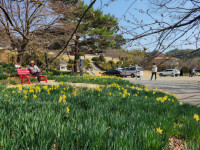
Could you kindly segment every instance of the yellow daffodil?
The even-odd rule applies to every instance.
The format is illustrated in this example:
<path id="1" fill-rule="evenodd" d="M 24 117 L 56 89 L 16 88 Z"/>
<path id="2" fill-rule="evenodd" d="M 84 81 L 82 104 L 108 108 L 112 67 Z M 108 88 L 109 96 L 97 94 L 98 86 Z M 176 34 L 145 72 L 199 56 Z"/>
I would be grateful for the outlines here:
<path id="1" fill-rule="evenodd" d="M 161 129 L 159 128 L 161 127 L 157 128 L 156 129 L 159 134 L 162 134 L 163 130 Z"/>
<path id="2" fill-rule="evenodd" d="M 37 98 L 37 94 L 36 96 L 34 93 L 33 98 Z"/>
<path id="3" fill-rule="evenodd" d="M 181 102 L 178 103 L 181 105 L 183 105 L 183 103 Z"/>
<path id="4" fill-rule="evenodd" d="M 194 118 L 197 122 L 199 120 L 199 116 L 196 114 L 194 114 Z"/>
<path id="5" fill-rule="evenodd" d="M 8 97 L 7 93 L 6 95 L 5 93 L 5 97 Z"/>
<path id="6" fill-rule="evenodd" d="M 69 113 L 70 111 L 71 110 L 67 107 L 66 111 Z"/>

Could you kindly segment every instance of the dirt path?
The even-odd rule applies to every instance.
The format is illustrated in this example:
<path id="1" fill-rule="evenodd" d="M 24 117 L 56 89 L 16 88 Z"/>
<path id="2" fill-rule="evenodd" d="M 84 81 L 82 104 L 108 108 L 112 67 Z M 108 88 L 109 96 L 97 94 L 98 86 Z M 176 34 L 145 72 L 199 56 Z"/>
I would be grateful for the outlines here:
<path id="1" fill-rule="evenodd" d="M 72 86 L 81 87 L 95 88 L 99 87 L 103 87 L 104 85 L 93 84 L 85 83 L 71 83 L 67 82 L 64 84 L 68 84 Z M 41 81 L 41 83 L 39 84 L 33 83 L 33 85 L 58 85 L 61 83 L 57 82 L 53 81 L 55 80 L 48 80 L 48 83 Z M 16 87 L 16 85 L 11 85 L 7 87 L 13 88 L 11 87 Z M 24 86 L 26 85 L 28 84 L 24 84 Z"/>

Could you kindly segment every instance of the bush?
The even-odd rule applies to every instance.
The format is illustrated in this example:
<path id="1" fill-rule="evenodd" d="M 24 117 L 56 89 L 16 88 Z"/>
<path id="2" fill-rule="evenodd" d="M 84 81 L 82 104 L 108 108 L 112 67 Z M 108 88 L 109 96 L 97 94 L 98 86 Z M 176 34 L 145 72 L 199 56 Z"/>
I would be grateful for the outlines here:
<path id="1" fill-rule="evenodd" d="M 93 57 L 92 60 L 93 61 L 95 62 L 98 61 L 98 57 Z"/>
<path id="2" fill-rule="evenodd" d="M 18 76 L 16 69 L 13 63 L 8 64 L 6 63 L 0 63 L 0 80 L 5 79 L 7 79 L 9 77 L 14 77 Z"/>
<path id="3" fill-rule="evenodd" d="M 86 55 L 82 52 L 79 52 L 78 56 L 79 54 L 79 58 L 80 56 L 84 56 Z"/>
<path id="4" fill-rule="evenodd" d="M 42 75 L 53 76 L 64 75 L 68 75 L 73 74 L 71 72 L 67 72 L 53 69 L 49 69 L 49 70 L 44 71 L 43 70 Z"/>
<path id="5" fill-rule="evenodd" d="M 122 61 L 118 61 L 117 64 L 118 65 L 122 65 Z"/>
<path id="6" fill-rule="evenodd" d="M 8 77 L 8 76 L 0 72 L 0 80 L 7 79 Z"/>
<path id="7" fill-rule="evenodd" d="M 68 70 L 72 70 L 73 66 L 72 64 L 68 64 L 67 67 Z"/>
<path id="8" fill-rule="evenodd" d="M 116 63 L 112 60 L 111 60 L 107 62 L 112 65 Z"/>
<path id="9" fill-rule="evenodd" d="M 90 60 L 88 59 L 84 59 L 84 67 L 87 69 L 91 69 L 92 67 L 91 63 L 90 65 Z"/>
<path id="10" fill-rule="evenodd" d="M 70 59 L 69 58 L 68 64 L 74 64 L 74 60 Z"/>
<path id="11" fill-rule="evenodd" d="M 105 62 L 106 61 L 104 56 L 102 55 L 100 55 L 98 59 L 98 61 Z"/>

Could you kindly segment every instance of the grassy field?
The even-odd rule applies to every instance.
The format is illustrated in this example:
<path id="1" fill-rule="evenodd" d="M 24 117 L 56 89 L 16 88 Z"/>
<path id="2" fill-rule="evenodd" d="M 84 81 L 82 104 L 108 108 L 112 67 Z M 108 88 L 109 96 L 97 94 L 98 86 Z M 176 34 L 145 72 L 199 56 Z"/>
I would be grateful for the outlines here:
<path id="1" fill-rule="evenodd" d="M 134 84 L 129 82 L 129 81 L 121 79 L 120 77 L 106 76 L 101 76 L 85 75 L 80 76 L 82 75 L 73 76 L 75 75 L 66 75 L 64 76 L 58 76 L 54 77 L 54 80 L 57 82 L 64 82 L 81 83 L 88 83 L 93 84 L 108 85 L 113 83 L 117 84 L 121 86 L 136 86 L 142 88 L 143 86 L 139 84 Z"/>
<path id="2" fill-rule="evenodd" d="M 189 149 L 198 149 L 200 140 L 200 130 L 198 114 L 200 114 L 200 109 L 195 106 L 179 103 L 175 97 L 159 91 L 152 91 L 146 88 L 137 87 L 127 83 L 122 83 L 121 79 L 102 78 L 104 81 L 105 87 L 93 89 L 72 87 L 64 84 L 53 86 L 44 86 L 30 85 L 7 89 L 1 85 L 0 101 L 0 127 L 1 131 L 0 138 L 0 149 L 162 149 L 168 147 L 168 141 L 170 137 L 175 136 L 183 140 Z M 79 80 L 83 82 L 87 82 L 87 80 L 76 76 L 72 80 Z M 116 80 L 117 84 L 109 84 L 111 80 Z M 90 80 L 90 82 L 100 83 L 100 79 L 94 81 Z M 57 77 L 60 79 L 65 77 Z"/>

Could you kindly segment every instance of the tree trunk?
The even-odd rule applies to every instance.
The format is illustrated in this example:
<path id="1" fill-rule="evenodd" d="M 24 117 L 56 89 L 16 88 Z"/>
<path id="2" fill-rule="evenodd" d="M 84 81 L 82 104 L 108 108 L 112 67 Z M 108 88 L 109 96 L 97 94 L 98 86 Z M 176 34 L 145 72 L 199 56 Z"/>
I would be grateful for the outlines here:
<path id="1" fill-rule="evenodd" d="M 24 54 L 24 52 L 27 50 L 25 50 L 27 45 L 29 41 L 27 39 L 23 39 L 22 43 L 19 50 L 18 49 L 17 60 L 17 64 L 18 62 L 21 66 L 22 65 L 22 61 Z"/>
<path id="2" fill-rule="evenodd" d="M 78 71 L 78 62 L 77 64 L 79 57 L 79 39 L 80 37 L 76 35 L 75 46 L 75 52 L 74 65 L 74 72 L 77 73 Z"/>
<path id="3" fill-rule="evenodd" d="M 17 63 L 21 65 L 22 65 L 22 58 L 24 54 L 23 55 L 23 51 L 18 51 L 17 58 Z"/>

